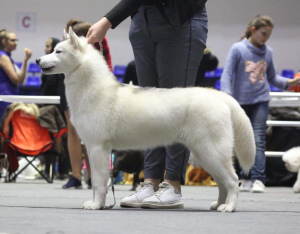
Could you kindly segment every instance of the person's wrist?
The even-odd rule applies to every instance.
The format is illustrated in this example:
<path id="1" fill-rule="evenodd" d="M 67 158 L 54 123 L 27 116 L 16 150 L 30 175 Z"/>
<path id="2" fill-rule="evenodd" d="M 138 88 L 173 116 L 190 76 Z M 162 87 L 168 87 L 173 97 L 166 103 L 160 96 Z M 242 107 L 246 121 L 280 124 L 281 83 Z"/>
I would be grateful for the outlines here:
<path id="1" fill-rule="evenodd" d="M 291 86 L 291 82 L 290 84 L 291 80 L 287 80 L 285 87 L 286 90 L 290 88 L 289 87 Z"/>
<path id="2" fill-rule="evenodd" d="M 104 25 L 105 29 L 107 30 L 111 28 L 112 26 L 111 22 L 105 17 L 103 17 L 102 20 L 101 20 Z"/>

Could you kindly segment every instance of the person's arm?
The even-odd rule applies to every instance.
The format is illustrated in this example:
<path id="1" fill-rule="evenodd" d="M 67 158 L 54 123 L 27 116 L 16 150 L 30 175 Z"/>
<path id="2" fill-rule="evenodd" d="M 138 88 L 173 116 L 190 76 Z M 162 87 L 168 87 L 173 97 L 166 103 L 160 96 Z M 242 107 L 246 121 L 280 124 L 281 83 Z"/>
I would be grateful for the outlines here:
<path id="1" fill-rule="evenodd" d="M 291 86 L 300 86 L 300 78 L 298 78 L 292 79 L 283 77 L 277 74 L 276 73 L 274 67 L 275 66 L 271 66 L 268 70 L 267 72 L 268 81 L 271 85 L 283 90 L 288 89 L 290 85 Z M 272 72 L 268 72 L 270 69 L 271 71 Z"/>
<path id="2" fill-rule="evenodd" d="M 288 79 L 286 85 L 287 86 L 300 86 L 300 77 L 297 77 L 293 79 Z"/>
<path id="3" fill-rule="evenodd" d="M 32 53 L 30 50 L 26 49 L 25 52 L 25 56 L 23 61 L 22 66 L 19 72 L 16 72 L 14 66 L 11 61 L 9 57 L 4 55 L 0 57 L 0 64 L 4 71 L 7 75 L 13 84 L 17 85 L 22 84 L 24 80 L 26 75 L 27 63 Z"/>
<path id="4" fill-rule="evenodd" d="M 93 25 L 91 27 L 88 32 L 86 37 L 88 38 L 88 43 L 92 44 L 97 42 L 101 42 L 105 36 L 108 30 L 108 29 L 117 27 L 118 25 L 128 17 L 134 13 L 140 6 L 144 4 L 146 0 L 122 0 L 110 11 L 99 21 Z"/>
<path id="5" fill-rule="evenodd" d="M 283 77 L 277 74 L 276 75 L 276 70 L 273 61 L 273 56 L 271 51 L 271 61 L 269 65 L 267 67 L 267 77 L 268 81 L 271 85 L 283 90 L 288 89 L 288 86 L 300 86 L 300 78 L 291 79 Z"/>
<path id="6" fill-rule="evenodd" d="M 235 78 L 236 66 L 237 68 L 239 58 L 238 53 L 238 49 L 233 46 L 230 50 L 226 60 L 226 63 L 220 80 L 221 86 L 221 90 L 224 92 L 230 94 L 228 95 L 232 95 L 233 90 L 233 83 Z"/>
<path id="7" fill-rule="evenodd" d="M 112 29 L 116 28 L 116 27 L 128 17 L 136 12 L 138 8 L 147 2 L 147 0 L 122 0 L 110 11 L 103 17 L 105 17 L 110 21 L 112 25 Z"/>
<path id="8" fill-rule="evenodd" d="M 90 27 L 86 37 L 89 44 L 93 44 L 98 42 L 102 42 L 102 41 L 106 34 L 108 30 L 108 29 L 112 27 L 112 25 L 109 20 L 105 17 L 102 18 L 102 19 Z"/>

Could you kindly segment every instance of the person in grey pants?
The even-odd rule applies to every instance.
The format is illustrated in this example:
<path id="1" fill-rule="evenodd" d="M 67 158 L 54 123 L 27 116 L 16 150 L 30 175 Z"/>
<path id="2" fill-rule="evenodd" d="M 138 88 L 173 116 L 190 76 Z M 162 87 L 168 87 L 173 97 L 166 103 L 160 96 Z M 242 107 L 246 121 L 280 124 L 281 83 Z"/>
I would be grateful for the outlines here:
<path id="1" fill-rule="evenodd" d="M 184 0 L 123 0 L 99 21 L 91 27 L 87 35 L 89 44 L 97 41 L 101 41 L 109 28 L 114 28 L 121 22 L 130 15 L 132 19 L 130 28 L 129 37 L 133 49 L 139 85 L 143 87 L 171 88 L 178 87 L 187 87 L 194 86 L 200 62 L 206 45 L 207 31 L 207 17 L 205 5 L 206 0 L 202 1 Z M 150 149 L 145 152 L 145 159 L 144 176 L 145 180 L 141 185 L 140 190 L 128 197 L 123 198 L 121 202 L 121 207 L 164 208 L 183 208 L 182 196 L 180 186 L 184 182 L 186 169 L 190 153 L 186 147 L 179 143 L 169 146 Z"/>

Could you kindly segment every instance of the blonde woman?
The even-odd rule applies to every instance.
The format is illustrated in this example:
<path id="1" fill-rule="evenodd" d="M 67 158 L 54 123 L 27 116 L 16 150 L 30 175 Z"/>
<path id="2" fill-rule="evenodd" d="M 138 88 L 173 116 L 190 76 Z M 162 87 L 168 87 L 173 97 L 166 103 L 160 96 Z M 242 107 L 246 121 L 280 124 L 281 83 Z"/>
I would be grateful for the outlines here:
<path id="1" fill-rule="evenodd" d="M 15 95 L 19 94 L 19 90 L 18 85 L 22 84 L 25 78 L 27 66 L 27 63 L 33 53 L 29 49 L 25 49 L 25 54 L 21 69 L 17 67 L 11 56 L 12 51 L 16 50 L 18 44 L 18 40 L 15 33 L 4 29 L 0 31 L 0 95 Z M 0 102 L 0 119 L 5 109 L 10 103 Z"/>

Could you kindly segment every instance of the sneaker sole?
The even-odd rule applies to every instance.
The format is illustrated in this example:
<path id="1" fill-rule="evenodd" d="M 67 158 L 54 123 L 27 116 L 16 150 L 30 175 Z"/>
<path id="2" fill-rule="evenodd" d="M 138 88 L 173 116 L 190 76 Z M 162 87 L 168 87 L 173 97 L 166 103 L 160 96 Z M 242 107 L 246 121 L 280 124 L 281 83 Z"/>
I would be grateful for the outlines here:
<path id="1" fill-rule="evenodd" d="M 76 186 L 74 187 L 61 187 L 64 189 L 82 189 L 82 186 Z"/>
<path id="2" fill-rule="evenodd" d="M 264 193 L 264 190 L 252 190 L 252 193 Z"/>
<path id="3" fill-rule="evenodd" d="M 183 202 L 178 202 L 174 203 L 167 203 L 163 204 L 159 203 L 143 203 L 141 204 L 141 208 L 159 209 L 183 209 L 184 207 L 184 206 Z"/>
<path id="4" fill-rule="evenodd" d="M 120 202 L 120 206 L 123 208 L 141 208 L 141 203 L 137 203 L 125 202 Z"/>
<path id="5" fill-rule="evenodd" d="M 239 189 L 240 192 L 250 192 L 252 190 L 250 189 Z"/>

